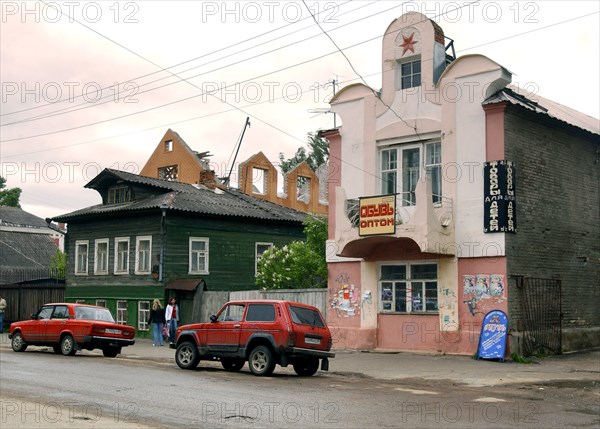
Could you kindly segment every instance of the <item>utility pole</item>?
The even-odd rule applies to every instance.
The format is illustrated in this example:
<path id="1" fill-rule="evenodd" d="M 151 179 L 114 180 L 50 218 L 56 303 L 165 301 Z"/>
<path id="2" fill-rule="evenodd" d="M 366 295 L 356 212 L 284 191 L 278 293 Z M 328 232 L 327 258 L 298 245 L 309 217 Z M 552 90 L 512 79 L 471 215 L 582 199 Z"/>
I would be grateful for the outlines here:
<path id="1" fill-rule="evenodd" d="M 236 151 L 229 173 L 225 179 L 224 182 L 225 185 L 228 186 L 233 169 L 234 168 L 236 159 L 241 146 L 242 141 L 246 130 L 251 125 L 249 119 L 249 117 L 247 117 L 245 124 L 238 143 Z"/>

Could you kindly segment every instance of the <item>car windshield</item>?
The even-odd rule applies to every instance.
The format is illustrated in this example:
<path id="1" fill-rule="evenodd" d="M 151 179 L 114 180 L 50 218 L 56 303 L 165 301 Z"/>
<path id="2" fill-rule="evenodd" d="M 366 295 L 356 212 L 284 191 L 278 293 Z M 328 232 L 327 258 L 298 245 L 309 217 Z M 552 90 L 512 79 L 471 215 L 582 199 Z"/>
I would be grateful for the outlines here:
<path id="1" fill-rule="evenodd" d="M 319 327 L 326 327 L 318 311 L 309 308 L 294 306 L 290 306 L 291 313 L 293 322 L 299 324 L 309 325 Z"/>
<path id="2" fill-rule="evenodd" d="M 91 307 L 77 306 L 75 309 L 76 319 L 92 320 L 96 320 L 110 322 L 114 323 L 113 317 L 109 310 L 105 308 L 99 308 Z"/>

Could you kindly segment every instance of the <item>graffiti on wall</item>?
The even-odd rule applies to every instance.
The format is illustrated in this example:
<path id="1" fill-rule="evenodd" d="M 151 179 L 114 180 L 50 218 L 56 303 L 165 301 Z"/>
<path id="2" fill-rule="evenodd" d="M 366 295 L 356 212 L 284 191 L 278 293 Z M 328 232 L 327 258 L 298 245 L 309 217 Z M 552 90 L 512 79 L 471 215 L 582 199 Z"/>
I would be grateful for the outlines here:
<path id="1" fill-rule="evenodd" d="M 346 273 L 341 273 L 335 280 L 337 287 L 333 292 L 330 301 L 331 308 L 333 309 L 338 317 L 352 317 L 359 313 L 360 313 L 360 290 L 355 289 L 355 285 L 350 283 L 350 276 Z"/>
<path id="2" fill-rule="evenodd" d="M 478 274 L 474 275 L 468 274 L 463 276 L 463 303 L 467 305 L 472 316 L 476 314 L 485 314 L 498 304 L 503 303 L 506 299 L 506 292 L 504 275 L 498 274 Z"/>

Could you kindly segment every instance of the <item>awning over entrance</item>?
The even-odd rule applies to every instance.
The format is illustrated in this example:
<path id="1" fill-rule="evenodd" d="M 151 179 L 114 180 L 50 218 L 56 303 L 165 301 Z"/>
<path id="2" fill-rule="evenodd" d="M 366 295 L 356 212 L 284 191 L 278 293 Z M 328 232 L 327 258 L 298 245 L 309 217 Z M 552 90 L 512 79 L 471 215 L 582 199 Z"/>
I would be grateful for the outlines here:
<path id="1" fill-rule="evenodd" d="M 202 290 L 206 290 L 206 282 L 202 279 L 175 279 L 165 286 L 165 289 L 181 290 L 188 291 L 194 291 L 198 286 L 202 286 Z"/>

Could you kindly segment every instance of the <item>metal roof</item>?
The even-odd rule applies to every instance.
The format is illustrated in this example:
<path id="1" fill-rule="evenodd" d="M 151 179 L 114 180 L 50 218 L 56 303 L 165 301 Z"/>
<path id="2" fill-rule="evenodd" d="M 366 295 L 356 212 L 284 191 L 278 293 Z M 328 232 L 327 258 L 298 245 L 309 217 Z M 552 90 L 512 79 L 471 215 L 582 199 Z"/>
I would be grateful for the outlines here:
<path id="1" fill-rule="evenodd" d="M 5 226 L 19 226 L 41 228 L 47 228 L 48 225 L 45 220 L 25 211 L 20 208 L 5 206 L 0 206 L 0 225 Z"/>
<path id="2" fill-rule="evenodd" d="M 305 213 L 298 211 L 247 195 L 236 189 L 210 189 L 202 185 L 195 185 L 152 178 L 112 169 L 106 169 L 84 186 L 97 190 L 112 182 L 127 182 L 136 184 L 156 190 L 157 194 L 139 200 L 118 204 L 99 204 L 55 217 L 54 221 L 67 222 L 86 216 L 104 214 L 113 214 L 136 211 L 161 209 L 161 206 L 166 205 L 171 210 L 200 215 L 240 217 L 269 221 L 302 222 L 308 217 Z"/>
<path id="3" fill-rule="evenodd" d="M 483 102 L 484 105 L 505 102 L 520 106 L 540 114 L 545 115 L 594 134 L 600 134 L 600 120 L 535 94 L 527 92 L 513 85 L 509 86 L 498 91 Z"/>

